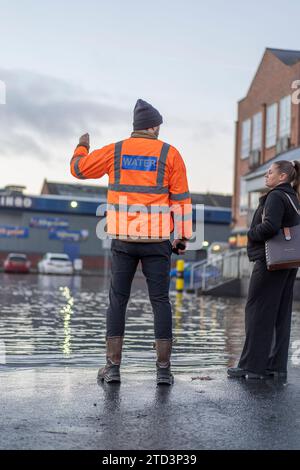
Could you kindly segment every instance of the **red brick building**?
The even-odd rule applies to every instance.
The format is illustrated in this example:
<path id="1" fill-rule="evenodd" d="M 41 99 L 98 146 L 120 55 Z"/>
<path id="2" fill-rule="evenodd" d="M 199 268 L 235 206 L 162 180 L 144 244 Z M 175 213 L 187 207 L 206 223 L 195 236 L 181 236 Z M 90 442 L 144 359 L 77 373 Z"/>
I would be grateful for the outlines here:
<path id="1" fill-rule="evenodd" d="M 297 103 L 300 99 L 300 51 L 295 51 L 267 48 L 245 98 L 238 102 L 238 119 L 236 123 L 234 193 L 232 201 L 232 234 L 231 241 L 238 246 L 243 246 L 246 242 L 246 233 L 254 210 L 257 206 L 258 198 L 269 189 L 264 185 L 264 176 L 266 171 L 273 162 L 283 159 L 290 160 L 300 159 L 300 107 Z"/>

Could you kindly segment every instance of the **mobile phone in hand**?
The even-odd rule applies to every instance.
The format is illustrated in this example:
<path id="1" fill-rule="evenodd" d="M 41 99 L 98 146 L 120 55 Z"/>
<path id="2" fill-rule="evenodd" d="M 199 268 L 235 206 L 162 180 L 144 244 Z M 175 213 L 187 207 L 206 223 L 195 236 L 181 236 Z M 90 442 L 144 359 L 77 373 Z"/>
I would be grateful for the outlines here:
<path id="1" fill-rule="evenodd" d="M 178 255 L 179 255 L 179 249 L 182 250 L 184 250 L 186 247 L 186 245 L 180 242 L 176 245 L 176 248 L 172 248 L 172 252 Z"/>

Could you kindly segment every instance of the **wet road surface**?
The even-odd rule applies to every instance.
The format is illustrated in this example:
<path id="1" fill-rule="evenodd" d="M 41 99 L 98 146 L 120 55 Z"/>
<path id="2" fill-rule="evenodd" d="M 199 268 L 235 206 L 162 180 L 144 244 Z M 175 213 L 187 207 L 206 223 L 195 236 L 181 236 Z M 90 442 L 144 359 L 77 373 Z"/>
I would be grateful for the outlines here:
<path id="1" fill-rule="evenodd" d="M 277 383 L 272 380 L 261 383 L 249 383 L 243 380 L 232 380 L 226 378 L 226 367 L 235 363 L 242 346 L 244 326 L 244 299 L 232 299 L 201 297 L 187 294 L 180 298 L 172 293 L 174 331 L 177 342 L 174 347 L 173 366 L 176 382 L 171 389 L 157 389 L 155 385 L 155 353 L 152 349 L 153 335 L 153 318 L 143 279 L 135 279 L 128 311 L 121 386 L 103 387 L 96 383 L 97 367 L 104 362 L 105 314 L 108 298 L 108 280 L 92 277 L 28 276 L 0 274 L 0 395 L 1 399 L 0 448 L 183 449 L 300 448 L 300 442 L 300 356 L 293 347 L 300 337 L 300 304 L 295 302 L 290 357 L 291 371 L 288 384 Z M 207 376 L 213 380 L 200 380 Z"/>
<path id="2" fill-rule="evenodd" d="M 96 384 L 94 371 L 89 368 L 46 368 L 2 373 L 0 385 L 1 403 L 0 449 L 136 449 L 153 450 L 208 449 L 300 449 L 300 416 L 299 371 L 291 369 L 289 385 L 284 385 L 273 381 L 249 383 L 244 380 L 227 379 L 223 372 L 212 372 L 210 381 L 189 380 L 186 375 L 177 375 L 174 386 L 157 388 L 150 374 L 123 374 L 123 384 L 102 386 Z"/>

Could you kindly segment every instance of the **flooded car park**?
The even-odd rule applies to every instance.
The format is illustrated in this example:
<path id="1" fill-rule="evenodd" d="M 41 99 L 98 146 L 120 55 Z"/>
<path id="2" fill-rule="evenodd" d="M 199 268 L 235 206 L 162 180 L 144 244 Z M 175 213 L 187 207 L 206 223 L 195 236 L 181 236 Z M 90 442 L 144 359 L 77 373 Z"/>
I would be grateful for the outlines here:
<path id="1" fill-rule="evenodd" d="M 21 275 L 13 275 L 2 273 L 0 277 L 0 339 L 5 357 L 2 361 L 1 368 L 14 367 L 55 366 L 64 365 L 97 367 L 104 360 L 106 311 L 108 300 L 109 278 L 92 276 Z M 191 375 L 202 369 L 219 368 L 223 369 L 234 362 L 240 352 L 244 336 L 244 298 L 222 298 L 207 296 L 198 297 L 194 294 L 181 294 L 171 291 L 171 298 L 173 309 L 173 322 L 175 341 L 172 361 L 174 371 Z M 153 371 L 155 352 L 152 348 L 153 340 L 153 315 L 144 279 L 137 277 L 133 282 L 131 298 L 128 305 L 125 341 L 123 359 L 123 369 L 130 371 L 134 367 L 144 372 Z M 299 338 L 300 328 L 300 303 L 295 301 L 292 332 L 292 343 Z"/>
<path id="2" fill-rule="evenodd" d="M 109 277 L 0 274 L 1 305 L 0 324 L 0 390 L 1 402 L 0 449 L 132 449 L 133 442 L 137 449 L 298 449 L 299 423 L 298 364 L 290 362 L 290 380 L 287 385 L 270 380 L 253 383 L 243 380 L 226 379 L 226 366 L 235 362 L 241 349 L 244 332 L 244 299 L 210 297 L 171 293 L 175 342 L 172 361 L 175 383 L 170 389 L 155 387 L 155 352 L 152 348 L 153 340 L 153 316 L 144 279 L 138 277 L 134 280 L 131 299 L 128 305 L 126 333 L 123 358 L 121 386 L 96 384 L 97 367 L 105 360 L 105 318 L 108 301 Z M 300 327 L 299 304 L 295 303 L 292 332 L 292 347 L 299 337 Z"/>

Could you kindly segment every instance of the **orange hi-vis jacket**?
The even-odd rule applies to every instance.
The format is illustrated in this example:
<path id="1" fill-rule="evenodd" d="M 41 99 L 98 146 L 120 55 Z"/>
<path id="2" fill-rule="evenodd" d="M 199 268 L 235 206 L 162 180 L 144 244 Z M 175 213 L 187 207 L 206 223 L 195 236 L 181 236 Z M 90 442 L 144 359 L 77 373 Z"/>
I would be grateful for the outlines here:
<path id="1" fill-rule="evenodd" d="M 71 172 L 74 177 L 81 179 L 97 179 L 108 173 L 109 181 L 107 199 L 107 233 L 112 237 L 116 237 L 132 239 L 168 239 L 175 226 L 175 237 L 190 239 L 192 235 L 192 208 L 184 162 L 179 152 L 174 147 L 155 138 L 140 136 L 138 135 L 117 143 L 113 143 L 90 153 L 85 146 L 78 145 L 71 160 Z"/>

